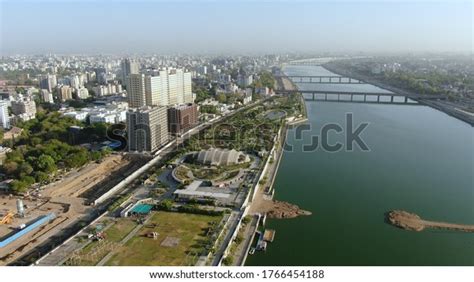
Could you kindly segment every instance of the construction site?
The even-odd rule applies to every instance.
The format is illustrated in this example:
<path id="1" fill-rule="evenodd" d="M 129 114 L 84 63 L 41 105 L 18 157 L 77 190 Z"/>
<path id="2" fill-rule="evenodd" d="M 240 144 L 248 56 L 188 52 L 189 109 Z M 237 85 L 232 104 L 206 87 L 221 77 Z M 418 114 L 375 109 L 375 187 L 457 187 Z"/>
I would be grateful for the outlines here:
<path id="1" fill-rule="evenodd" d="M 22 196 L 15 196 L 7 194 L 0 194 L 0 265 L 6 265 L 11 264 L 34 249 L 36 250 L 46 241 L 50 241 L 53 246 L 61 242 L 61 238 L 77 228 L 72 228 L 84 221 L 95 216 L 99 213 L 99 207 L 90 205 L 99 197 L 135 171 L 148 161 L 149 157 L 137 155 L 111 154 L 98 163 L 90 163 L 78 169 L 72 170 L 57 178 L 51 183 L 35 189 Z"/>

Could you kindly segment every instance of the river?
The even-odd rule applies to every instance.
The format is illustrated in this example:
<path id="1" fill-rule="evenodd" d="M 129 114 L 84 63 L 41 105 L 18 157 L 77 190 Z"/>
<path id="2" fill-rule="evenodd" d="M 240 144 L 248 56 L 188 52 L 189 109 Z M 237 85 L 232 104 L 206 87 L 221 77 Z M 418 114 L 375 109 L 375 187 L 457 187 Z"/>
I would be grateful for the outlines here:
<path id="1" fill-rule="evenodd" d="M 275 199 L 290 202 L 312 212 L 311 216 L 288 219 L 267 220 L 266 228 L 276 229 L 275 241 L 270 243 L 266 252 L 258 252 L 248 257 L 246 265 L 474 265 L 474 234 L 449 231 L 429 230 L 418 232 L 402 230 L 385 223 L 384 215 L 388 210 L 401 209 L 415 213 L 424 219 L 457 223 L 474 224 L 474 129 L 469 125 L 434 109 L 424 106 L 362 104 L 306 101 L 310 130 L 304 132 L 302 140 L 296 140 L 293 129 L 288 132 L 287 143 L 293 145 L 294 151 L 284 153 L 275 183 Z M 310 143 L 311 135 L 320 135 L 320 129 L 324 124 L 337 123 L 345 128 L 345 113 L 353 113 L 355 127 L 362 122 L 370 123 L 361 136 L 371 151 L 363 151 L 356 145 L 353 151 L 326 152 L 321 148 L 311 152 L 303 152 L 302 145 Z M 339 85 L 297 84 L 300 89 L 313 90 L 382 91 L 377 87 L 369 85 Z M 287 66 L 284 71 L 289 75 L 335 75 L 321 67 L 315 66 Z M 344 141 L 344 136 L 332 131 L 328 142 Z"/>

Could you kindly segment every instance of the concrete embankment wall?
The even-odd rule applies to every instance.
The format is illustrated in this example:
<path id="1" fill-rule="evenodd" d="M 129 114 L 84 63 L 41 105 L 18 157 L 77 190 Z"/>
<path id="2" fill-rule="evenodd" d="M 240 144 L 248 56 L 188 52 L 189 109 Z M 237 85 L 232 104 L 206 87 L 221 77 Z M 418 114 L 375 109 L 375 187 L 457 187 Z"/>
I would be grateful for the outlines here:
<path id="1" fill-rule="evenodd" d="M 268 158 L 267 158 L 264 166 L 259 175 L 259 177 L 254 187 L 253 192 L 250 197 L 248 197 L 244 203 L 246 207 L 246 205 L 253 200 L 259 189 L 262 189 L 262 184 L 259 183 L 262 181 L 265 176 L 267 172 L 270 165 L 270 160 L 276 150 L 277 143 L 283 139 L 279 137 L 282 136 L 283 129 L 286 135 L 286 130 L 285 126 L 281 127 L 274 139 L 274 144 L 271 150 L 270 151 Z M 280 158 L 282 154 L 282 152 L 279 157 Z"/>
<path id="2" fill-rule="evenodd" d="M 239 266 L 244 266 L 250 250 L 252 246 L 252 241 L 253 243 L 256 233 L 256 232 L 259 226 L 260 220 L 260 216 L 257 216 L 255 226 L 250 239 L 249 238 L 249 243 L 246 247 L 244 251 L 244 255 L 243 259 L 239 262 Z M 251 220 L 255 220 L 255 216 L 254 218 Z M 252 224 L 252 223 L 253 222 L 249 223 Z"/>
<path id="3" fill-rule="evenodd" d="M 151 160 L 143 166 L 128 176 L 123 180 L 111 189 L 95 200 L 93 203 L 95 205 L 102 203 L 113 195 L 120 190 L 124 188 L 131 183 L 136 178 L 149 169 L 154 165 L 160 161 L 162 157 L 158 155 Z M 157 152 L 155 155 L 168 148 L 174 144 L 173 140 L 172 142 L 170 142 Z"/>
<path id="4" fill-rule="evenodd" d="M 233 242 L 237 236 L 240 230 L 242 223 L 243 220 L 248 213 L 248 212 L 250 208 L 248 205 L 240 214 L 239 217 L 237 224 L 236 224 L 234 229 L 231 231 L 229 231 L 233 233 L 232 234 L 224 251 L 221 257 L 218 262 L 217 266 L 221 266 L 224 258 L 229 254 L 231 247 Z"/>

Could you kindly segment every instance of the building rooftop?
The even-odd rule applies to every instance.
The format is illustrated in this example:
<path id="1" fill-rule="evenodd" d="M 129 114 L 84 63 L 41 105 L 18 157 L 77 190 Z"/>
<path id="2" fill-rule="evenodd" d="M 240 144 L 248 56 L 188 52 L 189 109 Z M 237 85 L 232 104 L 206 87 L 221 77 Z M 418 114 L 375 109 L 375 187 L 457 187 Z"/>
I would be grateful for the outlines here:
<path id="1" fill-rule="evenodd" d="M 230 150 L 226 149 L 211 148 L 207 150 L 202 150 L 198 153 L 197 157 L 197 161 L 200 163 L 210 165 L 226 165 L 235 164 L 241 162 L 249 161 L 248 156 L 241 152 L 234 150 L 235 149 Z"/>
<path id="2" fill-rule="evenodd" d="M 190 184 L 184 189 L 179 189 L 174 192 L 174 194 L 179 196 L 180 195 L 190 196 L 211 198 L 220 199 L 227 199 L 229 198 L 231 194 L 225 193 L 216 192 L 208 191 L 201 191 L 197 190 L 200 186 L 202 183 L 202 181 L 195 180 L 197 181 L 194 181 Z"/>

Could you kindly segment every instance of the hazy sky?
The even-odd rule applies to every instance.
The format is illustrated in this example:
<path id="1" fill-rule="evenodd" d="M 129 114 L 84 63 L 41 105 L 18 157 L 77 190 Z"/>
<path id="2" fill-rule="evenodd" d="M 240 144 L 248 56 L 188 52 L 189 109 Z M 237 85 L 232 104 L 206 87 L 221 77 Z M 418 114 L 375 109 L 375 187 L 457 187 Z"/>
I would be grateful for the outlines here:
<path id="1" fill-rule="evenodd" d="M 182 52 L 197 53 L 308 51 L 312 52 L 329 51 L 434 51 L 473 52 L 473 5 L 471 1 L 408 2 L 404 1 L 297 1 L 173 1 L 52 1 L 0 0 L 1 17 L 0 50 L 2 54 L 35 53 L 174 53 Z"/>

